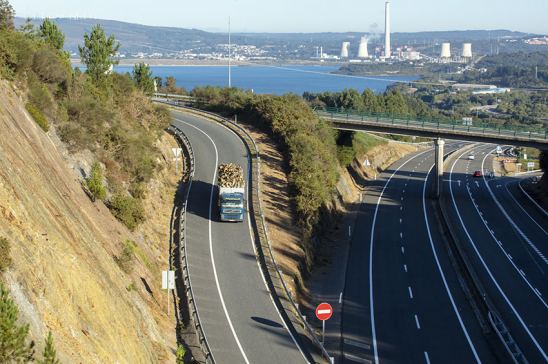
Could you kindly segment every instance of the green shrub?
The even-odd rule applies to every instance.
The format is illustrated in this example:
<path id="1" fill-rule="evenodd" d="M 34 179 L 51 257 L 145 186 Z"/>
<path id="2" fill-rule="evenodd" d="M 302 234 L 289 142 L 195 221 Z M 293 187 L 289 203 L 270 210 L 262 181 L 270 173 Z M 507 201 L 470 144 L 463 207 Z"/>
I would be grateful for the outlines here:
<path id="1" fill-rule="evenodd" d="M 34 53 L 32 68 L 41 81 L 48 83 L 61 83 L 67 80 L 69 71 L 66 66 L 65 62 L 61 58 L 58 52 L 47 47 L 40 49 Z"/>
<path id="2" fill-rule="evenodd" d="M 119 220 L 131 230 L 133 231 L 139 224 L 145 220 L 144 211 L 141 201 L 130 196 L 125 195 L 119 192 L 113 196 L 108 205 L 115 217 Z"/>
<path id="3" fill-rule="evenodd" d="M 52 111 L 54 108 L 54 102 L 53 97 L 50 92 L 48 88 L 43 84 L 36 80 L 29 80 L 29 91 L 28 95 L 30 103 L 31 103 L 42 112 L 47 114 L 51 117 L 53 115 Z"/>
<path id="4" fill-rule="evenodd" d="M 97 198 L 102 200 L 106 198 L 107 191 L 103 183 L 103 174 L 102 169 L 99 163 L 95 162 L 92 166 L 90 175 L 88 179 L 86 180 L 86 184 L 88 188 L 96 200 Z"/>
<path id="5" fill-rule="evenodd" d="M 30 103 L 26 103 L 26 108 L 29 113 L 35 121 L 45 132 L 49 132 L 49 124 L 46 118 L 41 112 L 40 110 Z"/>
<path id="6" fill-rule="evenodd" d="M 128 239 L 123 242 L 123 246 L 124 244 L 121 254 L 117 257 L 115 259 L 116 262 L 122 270 L 128 274 L 132 272 L 134 266 L 134 262 L 136 246 L 135 242 Z"/>
<path id="7" fill-rule="evenodd" d="M 3 272 L 10 267 L 12 263 L 11 254 L 11 247 L 9 242 L 6 238 L 2 237 L 0 237 L 0 272 Z"/>
<path id="8" fill-rule="evenodd" d="M 184 359 L 186 354 L 186 351 L 184 347 L 180 344 L 177 345 L 176 356 L 176 364 L 183 364 L 185 363 Z"/>
<path id="9" fill-rule="evenodd" d="M 354 159 L 356 154 L 353 148 L 352 147 L 344 146 L 338 146 L 337 149 L 337 156 L 339 161 L 341 165 L 345 167 L 350 166 Z"/>

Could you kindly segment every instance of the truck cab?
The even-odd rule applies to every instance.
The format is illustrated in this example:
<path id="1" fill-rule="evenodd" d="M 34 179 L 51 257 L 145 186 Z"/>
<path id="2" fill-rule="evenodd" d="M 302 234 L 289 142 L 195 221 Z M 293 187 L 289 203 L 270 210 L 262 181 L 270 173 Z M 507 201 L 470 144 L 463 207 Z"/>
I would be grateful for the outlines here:
<path id="1" fill-rule="evenodd" d="M 225 188 L 221 187 L 219 195 L 219 206 L 220 220 L 228 222 L 243 222 L 245 210 L 244 205 L 244 193 L 243 188 Z"/>

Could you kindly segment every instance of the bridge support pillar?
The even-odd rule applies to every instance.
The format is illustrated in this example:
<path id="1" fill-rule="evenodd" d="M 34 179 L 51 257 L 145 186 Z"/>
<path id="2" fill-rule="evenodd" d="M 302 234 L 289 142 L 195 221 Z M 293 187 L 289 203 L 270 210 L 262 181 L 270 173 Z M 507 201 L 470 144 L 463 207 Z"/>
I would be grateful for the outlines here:
<path id="1" fill-rule="evenodd" d="M 443 165 L 444 147 L 445 141 L 439 138 L 435 140 L 435 175 L 434 190 L 434 194 L 435 198 L 439 198 L 441 195 L 443 183 L 443 176 L 444 170 Z"/>

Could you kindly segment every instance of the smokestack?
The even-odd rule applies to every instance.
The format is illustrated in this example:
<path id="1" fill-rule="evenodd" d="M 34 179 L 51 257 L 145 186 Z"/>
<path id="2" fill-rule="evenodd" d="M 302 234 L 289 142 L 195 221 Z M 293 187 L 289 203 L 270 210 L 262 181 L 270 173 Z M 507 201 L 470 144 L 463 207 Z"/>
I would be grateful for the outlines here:
<path id="1" fill-rule="evenodd" d="M 365 37 L 361 37 L 358 50 L 358 58 L 369 58 L 368 51 L 367 46 L 368 48 L 368 41 L 366 37 L 364 36 Z"/>
<path id="2" fill-rule="evenodd" d="M 390 31 L 390 2 L 387 1 L 385 4 L 385 58 L 390 58 L 391 56 Z"/>
<path id="3" fill-rule="evenodd" d="M 348 58 L 349 56 L 349 52 L 350 42 L 343 42 L 342 44 L 340 56 L 342 58 Z"/>

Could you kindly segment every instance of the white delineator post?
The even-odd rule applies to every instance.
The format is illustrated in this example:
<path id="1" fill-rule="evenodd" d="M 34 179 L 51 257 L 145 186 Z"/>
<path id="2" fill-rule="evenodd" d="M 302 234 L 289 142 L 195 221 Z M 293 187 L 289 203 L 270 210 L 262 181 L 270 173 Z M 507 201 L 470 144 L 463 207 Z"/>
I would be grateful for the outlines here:
<path id="1" fill-rule="evenodd" d="M 443 180 L 443 176 L 444 170 L 443 165 L 444 147 L 445 141 L 439 138 L 435 140 L 435 170 L 436 174 L 435 178 L 435 189 L 434 193 L 436 198 L 439 198 L 441 195 Z"/>

